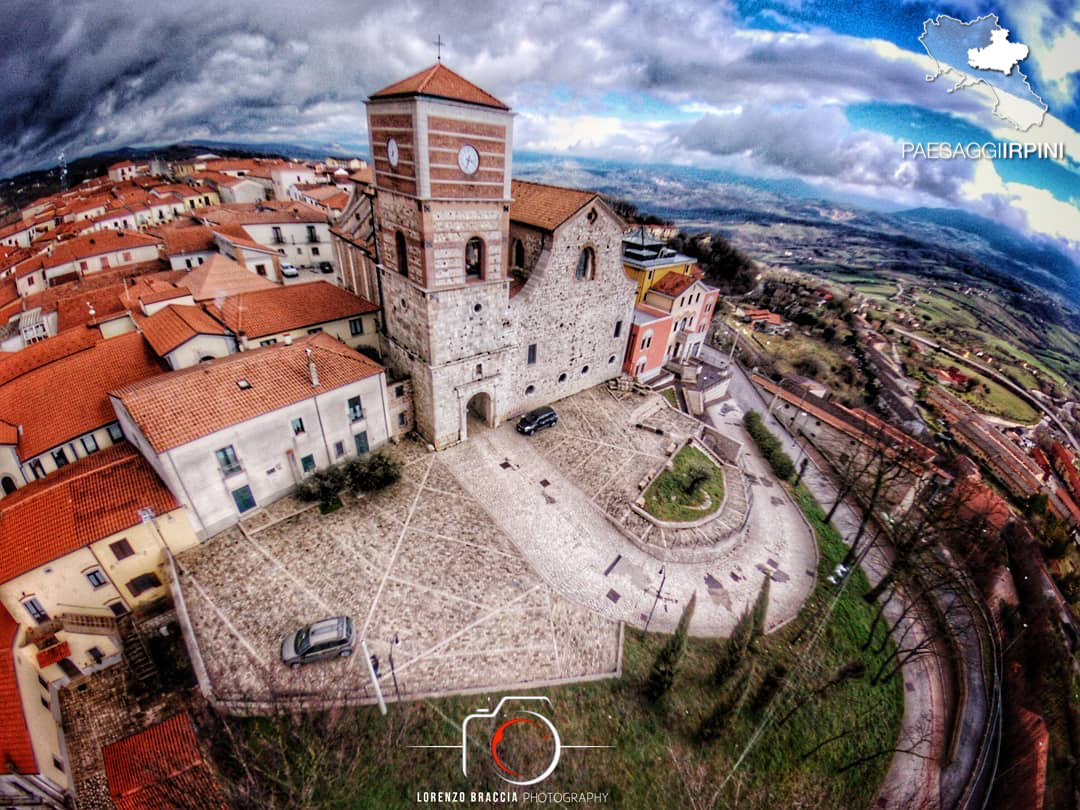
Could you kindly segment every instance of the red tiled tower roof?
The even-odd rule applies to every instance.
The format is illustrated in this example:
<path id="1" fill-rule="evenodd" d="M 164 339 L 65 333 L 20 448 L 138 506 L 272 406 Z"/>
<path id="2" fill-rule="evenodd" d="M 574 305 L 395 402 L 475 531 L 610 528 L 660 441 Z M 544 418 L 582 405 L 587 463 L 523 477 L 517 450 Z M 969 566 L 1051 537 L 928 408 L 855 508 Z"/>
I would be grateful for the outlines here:
<path id="1" fill-rule="evenodd" d="M 380 90 L 371 95 L 371 99 L 409 97 L 414 96 L 428 96 L 453 100 L 491 107 L 502 110 L 509 110 L 508 106 L 487 92 L 462 77 L 439 62 L 417 73 Z"/>
<path id="2" fill-rule="evenodd" d="M 18 773 L 33 774 L 38 772 L 29 732 L 24 716 L 15 668 L 14 646 L 18 632 L 18 624 L 5 607 L 0 603 L 0 765 L 6 773 L 11 769 Z"/>

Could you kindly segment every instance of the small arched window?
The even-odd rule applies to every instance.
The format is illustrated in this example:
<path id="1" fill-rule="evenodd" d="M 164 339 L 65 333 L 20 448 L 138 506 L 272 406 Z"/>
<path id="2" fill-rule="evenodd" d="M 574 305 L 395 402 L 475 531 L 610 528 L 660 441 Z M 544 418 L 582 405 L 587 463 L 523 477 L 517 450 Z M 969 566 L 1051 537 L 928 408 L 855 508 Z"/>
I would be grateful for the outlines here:
<path id="1" fill-rule="evenodd" d="M 406 239 L 404 233 L 400 230 L 395 233 L 395 247 L 397 262 L 397 268 L 399 273 L 404 276 L 408 277 L 408 263 Z"/>
<path id="2" fill-rule="evenodd" d="M 595 255 L 592 247 L 586 247 L 580 253 L 575 277 L 579 280 L 592 280 L 595 276 Z"/>
<path id="3" fill-rule="evenodd" d="M 526 386 L 525 390 L 525 394 L 528 395 L 532 395 L 535 391 L 535 385 L 529 384 L 531 385 Z"/>
<path id="4" fill-rule="evenodd" d="M 525 260 L 525 250 L 523 242 L 519 239 L 514 239 L 512 246 L 512 266 L 516 268 L 524 268 Z"/>
<path id="5" fill-rule="evenodd" d="M 477 279 L 482 278 L 483 274 L 484 250 L 484 242 L 478 237 L 473 237 L 467 241 L 465 252 L 465 263 L 466 277 L 470 279 Z"/>

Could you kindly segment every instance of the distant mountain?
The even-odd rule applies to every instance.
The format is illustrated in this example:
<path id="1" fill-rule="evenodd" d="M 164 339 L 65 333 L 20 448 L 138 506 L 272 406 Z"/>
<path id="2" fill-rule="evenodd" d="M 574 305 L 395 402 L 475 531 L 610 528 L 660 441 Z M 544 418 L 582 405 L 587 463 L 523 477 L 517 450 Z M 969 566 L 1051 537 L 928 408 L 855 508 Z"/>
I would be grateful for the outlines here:
<path id="1" fill-rule="evenodd" d="M 1012 260 L 1023 265 L 1034 265 L 1056 278 L 1065 290 L 1080 290 L 1080 267 L 1068 256 L 1051 244 L 1026 237 L 1007 227 L 986 218 L 957 209 L 917 208 L 901 212 L 895 216 L 902 219 L 928 223 L 965 232 L 977 236 L 991 248 Z"/>

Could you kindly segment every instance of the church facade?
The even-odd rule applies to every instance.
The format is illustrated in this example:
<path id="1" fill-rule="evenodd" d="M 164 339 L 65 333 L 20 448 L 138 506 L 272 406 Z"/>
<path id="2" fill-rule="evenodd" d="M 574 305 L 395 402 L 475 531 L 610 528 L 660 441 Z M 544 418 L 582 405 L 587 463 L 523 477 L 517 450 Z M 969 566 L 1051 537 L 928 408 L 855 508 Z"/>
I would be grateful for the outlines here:
<path id="1" fill-rule="evenodd" d="M 375 184 L 375 284 L 381 296 L 385 363 L 413 379 L 416 430 L 439 450 L 467 438 L 470 421 L 492 425 L 619 375 L 637 290 L 622 268 L 621 243 L 624 224 L 595 193 L 511 180 L 513 117 L 507 105 L 439 64 L 373 94 L 368 101 L 368 125 Z"/>

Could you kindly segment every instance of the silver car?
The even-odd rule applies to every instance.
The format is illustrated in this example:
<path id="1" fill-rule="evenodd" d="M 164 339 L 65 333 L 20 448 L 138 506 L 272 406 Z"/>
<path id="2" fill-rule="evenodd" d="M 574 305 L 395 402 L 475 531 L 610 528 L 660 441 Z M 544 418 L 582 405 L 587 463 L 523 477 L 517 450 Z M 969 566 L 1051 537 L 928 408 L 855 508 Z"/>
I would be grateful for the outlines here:
<path id="1" fill-rule="evenodd" d="M 285 636 L 281 645 L 281 658 L 283 663 L 295 669 L 306 663 L 334 657 L 349 657 L 353 652 L 355 644 L 353 624 L 348 616 L 340 616 L 317 621 Z"/>

